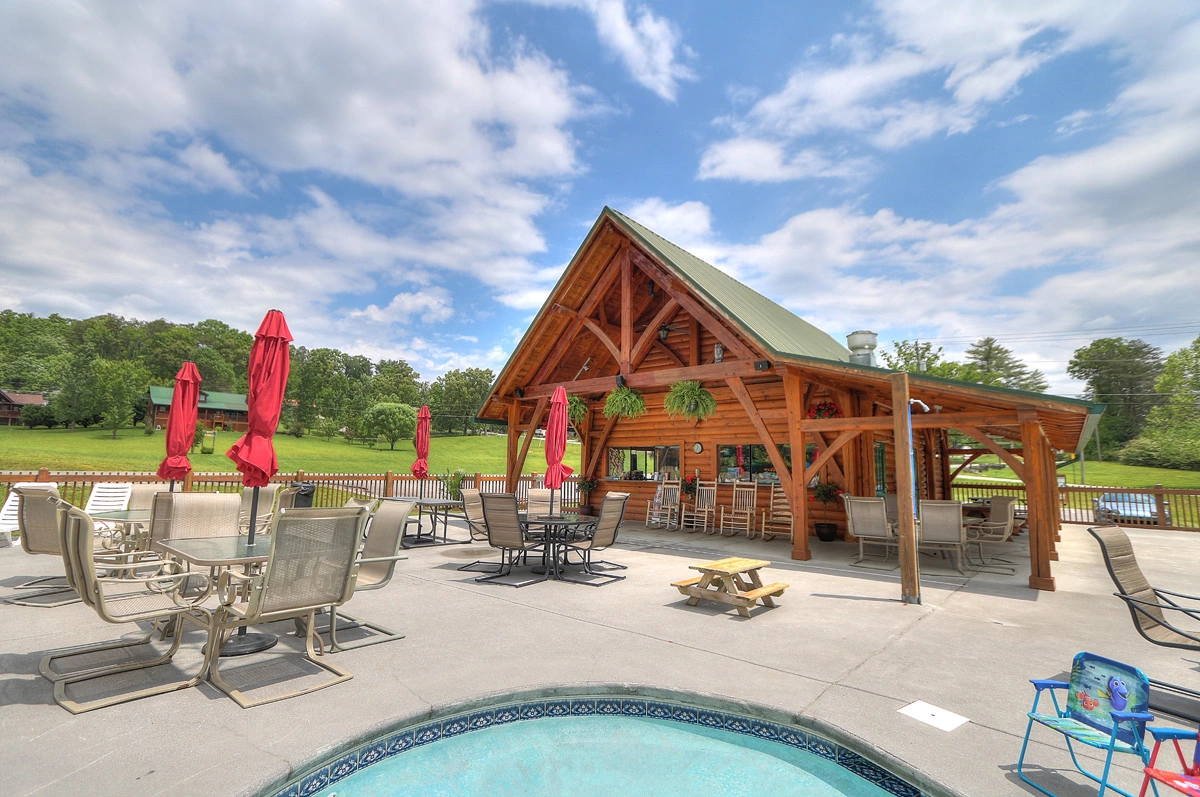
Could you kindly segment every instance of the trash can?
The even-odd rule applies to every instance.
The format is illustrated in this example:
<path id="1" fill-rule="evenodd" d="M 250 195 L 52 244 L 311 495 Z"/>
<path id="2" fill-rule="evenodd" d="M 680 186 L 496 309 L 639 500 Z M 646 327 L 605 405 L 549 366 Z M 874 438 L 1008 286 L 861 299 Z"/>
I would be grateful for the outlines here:
<path id="1" fill-rule="evenodd" d="M 293 506 L 296 508 L 312 508 L 316 485 L 314 482 L 294 481 L 291 486 L 298 488 Z"/>

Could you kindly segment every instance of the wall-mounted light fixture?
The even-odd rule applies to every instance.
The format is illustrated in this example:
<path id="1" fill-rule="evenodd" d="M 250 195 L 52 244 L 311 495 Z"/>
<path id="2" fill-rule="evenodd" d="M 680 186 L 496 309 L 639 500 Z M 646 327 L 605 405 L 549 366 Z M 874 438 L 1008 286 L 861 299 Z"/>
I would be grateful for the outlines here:
<path id="1" fill-rule="evenodd" d="M 514 395 L 518 398 L 524 398 L 525 393 L 523 388 L 517 387 L 514 391 Z"/>
<path id="2" fill-rule="evenodd" d="M 723 361 L 724 347 L 722 343 L 718 342 L 714 344 L 713 351 L 713 363 L 720 363 Z"/>
<path id="3" fill-rule="evenodd" d="M 622 375 L 618 374 L 616 377 L 616 384 L 618 388 L 626 387 L 626 378 Z"/>

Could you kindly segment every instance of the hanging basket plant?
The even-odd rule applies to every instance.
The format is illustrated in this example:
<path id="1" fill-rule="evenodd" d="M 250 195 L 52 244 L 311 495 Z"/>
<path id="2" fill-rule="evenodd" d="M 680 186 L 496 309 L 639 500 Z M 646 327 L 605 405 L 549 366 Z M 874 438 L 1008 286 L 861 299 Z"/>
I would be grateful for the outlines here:
<path id="1" fill-rule="evenodd" d="M 812 419 L 827 418 L 841 418 L 843 415 L 841 408 L 833 401 L 826 400 L 812 406 L 807 413 L 808 418 Z"/>
<path id="2" fill-rule="evenodd" d="M 669 416 L 674 417 L 679 416 L 699 420 L 703 420 L 716 412 L 716 401 L 711 392 L 704 388 L 699 381 L 689 380 L 681 380 L 673 383 L 664 400 L 664 407 Z"/>
<path id="3" fill-rule="evenodd" d="M 577 427 L 585 420 L 589 412 L 589 408 L 587 402 L 582 398 L 573 394 L 568 395 L 567 412 L 568 418 L 571 424 Z"/>
<path id="4" fill-rule="evenodd" d="M 643 415 L 646 411 L 645 401 L 641 393 L 629 387 L 617 387 L 610 393 L 606 399 L 603 412 L 606 417 L 635 418 Z"/>

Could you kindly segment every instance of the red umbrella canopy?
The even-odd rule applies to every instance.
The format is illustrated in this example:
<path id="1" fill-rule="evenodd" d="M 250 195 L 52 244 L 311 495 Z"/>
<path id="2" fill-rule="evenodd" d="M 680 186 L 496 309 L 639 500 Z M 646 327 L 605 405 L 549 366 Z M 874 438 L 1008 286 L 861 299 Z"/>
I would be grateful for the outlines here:
<path id="1" fill-rule="evenodd" d="M 277 310 L 270 310 L 256 333 L 249 358 L 248 427 L 247 431 L 227 452 L 227 456 L 235 462 L 237 470 L 243 474 L 243 484 L 248 487 L 265 487 L 279 467 L 271 439 L 279 423 L 290 367 L 289 343 L 293 340 L 282 313 Z"/>
<path id="2" fill-rule="evenodd" d="M 553 394 L 549 416 L 546 427 L 545 450 L 547 469 L 544 480 L 545 486 L 551 489 L 559 489 L 567 477 L 573 473 L 573 469 L 562 464 L 566 446 L 568 425 L 567 394 L 564 387 L 558 386 Z"/>
<path id="3" fill-rule="evenodd" d="M 428 463 L 431 414 L 427 405 L 422 405 L 418 413 L 415 440 L 415 446 L 417 458 L 410 469 L 415 477 L 422 480 L 428 478 Z"/>
<path id="4" fill-rule="evenodd" d="M 171 480 L 183 480 L 192 468 L 186 454 L 194 443 L 201 377 L 193 361 L 185 361 L 176 375 L 176 381 L 168 417 L 166 432 L 166 456 L 156 471 L 160 478 Z"/>

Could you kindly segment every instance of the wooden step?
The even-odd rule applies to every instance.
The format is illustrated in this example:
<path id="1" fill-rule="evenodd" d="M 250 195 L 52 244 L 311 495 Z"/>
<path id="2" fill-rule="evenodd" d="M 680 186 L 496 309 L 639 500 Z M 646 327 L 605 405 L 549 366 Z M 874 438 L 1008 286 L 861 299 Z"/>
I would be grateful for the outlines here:
<path id="1" fill-rule="evenodd" d="M 701 581 L 703 576 L 686 579 L 672 583 L 671 586 L 679 588 L 682 593 L 686 594 L 686 588 L 697 584 Z"/>

